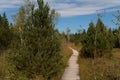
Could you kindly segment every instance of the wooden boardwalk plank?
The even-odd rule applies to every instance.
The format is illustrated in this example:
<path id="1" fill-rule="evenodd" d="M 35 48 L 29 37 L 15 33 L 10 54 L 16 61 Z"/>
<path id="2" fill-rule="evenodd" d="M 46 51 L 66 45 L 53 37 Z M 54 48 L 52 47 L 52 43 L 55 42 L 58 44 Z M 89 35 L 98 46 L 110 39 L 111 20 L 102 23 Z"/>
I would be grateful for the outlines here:
<path id="1" fill-rule="evenodd" d="M 73 53 L 68 62 L 68 66 L 69 65 L 65 70 L 64 72 L 61 80 L 80 80 L 79 73 L 79 65 L 77 63 L 78 56 L 78 52 L 76 50 L 72 49 Z"/>

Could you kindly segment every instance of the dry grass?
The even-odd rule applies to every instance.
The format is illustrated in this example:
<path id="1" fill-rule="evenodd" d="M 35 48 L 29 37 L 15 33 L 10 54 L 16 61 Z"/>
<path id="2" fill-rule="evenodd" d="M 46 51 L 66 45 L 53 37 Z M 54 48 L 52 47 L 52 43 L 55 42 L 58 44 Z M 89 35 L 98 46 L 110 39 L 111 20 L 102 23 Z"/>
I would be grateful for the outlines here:
<path id="1" fill-rule="evenodd" d="M 62 75 L 65 69 L 68 65 L 68 61 L 72 54 L 72 49 L 71 51 L 70 46 L 71 48 L 75 48 L 75 45 L 73 43 L 69 43 L 65 41 L 67 40 L 62 40 L 61 49 L 62 58 L 64 66 L 62 70 L 62 72 L 60 76 L 61 78 L 62 76 Z M 56 80 L 58 80 L 57 78 Z"/>
<path id="2" fill-rule="evenodd" d="M 5 54 L 1 54 L 3 55 L 0 55 L 0 80 L 4 80 L 5 76 L 5 71 L 7 66 L 5 65 L 7 64 L 5 58 Z"/>
<path id="3" fill-rule="evenodd" d="M 115 53 L 113 55 L 115 58 L 119 58 L 120 60 L 120 49 L 113 49 L 113 53 Z"/>
<path id="4" fill-rule="evenodd" d="M 4 59 L 1 55 L 0 57 L 0 79 L 3 79 L 4 75 L 4 61 L 3 63 Z"/>
<path id="5" fill-rule="evenodd" d="M 120 49 L 113 49 L 113 57 L 111 59 L 103 57 L 104 58 L 98 58 L 94 60 L 93 59 L 89 59 L 81 58 L 79 55 L 79 60 L 78 60 L 80 68 L 79 67 L 79 71 L 81 79 L 82 80 L 120 80 Z"/>
<path id="6" fill-rule="evenodd" d="M 69 59 L 72 54 L 72 50 L 68 47 L 73 47 L 75 45 L 71 43 L 67 43 L 66 45 L 62 46 L 62 50 L 61 51 L 63 58 L 63 62 L 66 68 L 67 64 L 67 63 Z"/>

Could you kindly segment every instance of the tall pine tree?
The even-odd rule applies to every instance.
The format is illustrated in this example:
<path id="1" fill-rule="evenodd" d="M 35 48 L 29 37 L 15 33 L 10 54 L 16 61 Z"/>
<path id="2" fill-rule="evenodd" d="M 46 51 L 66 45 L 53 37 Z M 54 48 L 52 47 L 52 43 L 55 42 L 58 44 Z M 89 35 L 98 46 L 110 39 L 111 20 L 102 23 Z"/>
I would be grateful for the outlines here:
<path id="1" fill-rule="evenodd" d="M 12 37 L 9 25 L 8 20 L 5 13 L 2 14 L 4 15 L 0 15 L 0 50 L 2 50 L 7 49 L 11 42 Z"/>
<path id="2" fill-rule="evenodd" d="M 89 26 L 85 39 L 83 43 L 82 41 L 82 45 L 83 45 L 81 52 L 82 50 L 82 54 L 81 55 L 85 57 L 94 57 L 95 45 L 94 46 L 95 38 L 95 27 L 93 22 L 92 21 L 89 25 Z"/>
<path id="3" fill-rule="evenodd" d="M 57 77 L 61 73 L 62 61 L 62 57 L 60 53 L 60 42 L 59 38 L 55 29 L 54 30 L 55 25 L 53 22 L 53 21 L 55 17 L 55 10 L 51 10 L 46 2 L 46 4 L 44 4 L 43 0 L 37 0 L 38 6 L 38 8 L 36 9 L 34 9 L 34 6 L 28 7 L 30 11 L 30 15 L 27 15 L 29 17 L 24 17 L 29 19 L 26 20 L 28 21 L 24 21 L 20 23 L 24 24 L 24 25 L 22 29 L 18 29 L 18 31 L 20 31 L 20 33 L 18 33 L 19 40 L 18 43 L 14 43 L 14 47 L 9 56 L 10 61 L 11 61 L 14 66 L 14 71 L 16 72 L 14 78 L 16 75 L 25 74 L 30 80 L 30 78 L 34 78 L 36 76 L 40 76 L 44 77 L 45 80 L 49 80 L 53 78 L 53 77 Z M 21 20 L 19 21 L 24 20 L 24 18 L 23 16 L 23 19 L 21 18 L 17 17 Z M 24 11 L 26 7 L 25 5 L 22 10 Z M 19 27 L 16 26 L 16 28 L 20 28 Z M 23 14 L 26 15 L 26 12 Z M 21 41 L 21 37 L 22 39 L 22 44 Z M 18 16 L 20 13 L 19 11 Z M 22 38 L 21 36 L 22 35 Z M 21 73 L 18 73 L 19 72 Z M 22 31 L 22 33 L 21 32 Z"/>
<path id="4" fill-rule="evenodd" d="M 99 17 L 96 25 L 96 26 L 95 28 L 93 23 L 90 23 L 86 36 L 84 40 L 83 42 L 82 40 L 82 44 L 83 46 L 81 52 L 83 53 L 81 55 L 85 57 L 90 57 L 94 58 L 101 57 L 108 53 L 109 54 L 111 54 L 111 51 L 113 47 L 113 39 L 112 41 L 113 37 L 111 31 L 107 30 L 105 26 L 101 20 Z"/>

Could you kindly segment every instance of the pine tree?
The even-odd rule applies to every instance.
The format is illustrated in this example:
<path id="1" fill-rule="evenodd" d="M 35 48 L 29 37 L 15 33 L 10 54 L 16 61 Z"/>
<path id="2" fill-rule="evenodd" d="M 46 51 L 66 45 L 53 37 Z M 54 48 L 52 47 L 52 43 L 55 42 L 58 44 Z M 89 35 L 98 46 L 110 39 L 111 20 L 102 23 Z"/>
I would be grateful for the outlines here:
<path id="1" fill-rule="evenodd" d="M 50 9 L 47 3 L 45 5 L 43 1 L 44 0 L 37 0 L 38 6 L 38 8 L 36 9 L 34 9 L 34 6 L 29 7 L 30 14 L 29 17 L 26 17 L 26 12 L 22 15 L 25 15 L 25 18 L 23 17 L 19 18 L 18 16 L 18 20 L 20 21 L 26 19 L 28 19 L 24 21 L 20 23 L 25 25 L 23 27 L 24 28 L 20 29 L 22 32 L 23 33 L 18 33 L 18 38 L 17 43 L 12 43 L 14 44 L 14 48 L 11 52 L 9 58 L 14 65 L 14 70 L 23 74 L 24 73 L 30 80 L 30 78 L 34 78 L 36 76 L 40 76 L 44 77 L 45 80 L 49 80 L 53 78 L 53 77 L 57 77 L 61 73 L 62 61 L 62 57 L 60 53 L 60 43 L 59 39 L 58 34 L 54 28 L 55 24 L 54 25 L 53 21 L 55 17 L 55 10 L 50 10 Z M 25 5 L 22 10 L 24 11 L 26 7 Z M 17 24 L 16 29 L 17 27 L 18 29 L 17 25 L 18 26 L 22 27 L 23 26 Z M 21 75 L 19 74 L 13 74 L 16 75 Z M 22 44 L 21 41 L 21 37 L 22 39 Z M 19 12 L 18 15 L 20 14 Z M 19 29 L 17 30 L 19 31 Z M 22 34 L 22 38 L 21 36 Z M 22 18 L 24 19 L 21 19 Z"/>
<path id="2" fill-rule="evenodd" d="M 2 17 L 0 14 L 0 50 L 2 50 L 7 49 L 11 42 L 11 38 L 12 38 L 11 32 L 9 26 L 8 20 L 5 13 L 3 13 Z"/>
<path id="3" fill-rule="evenodd" d="M 110 53 L 112 49 L 109 39 L 110 37 L 109 38 L 107 32 L 108 34 L 108 30 L 107 30 L 105 25 L 103 23 L 99 17 L 96 27 L 97 33 L 97 44 L 96 42 L 97 46 L 96 47 L 97 51 L 98 55 L 97 53 L 98 57 L 101 56 L 105 55 L 104 54 L 104 53 L 108 52 L 106 53 Z"/>
<path id="4" fill-rule="evenodd" d="M 115 37 L 112 30 L 110 29 L 112 28 L 108 29 L 107 36 L 107 37 L 109 44 L 109 48 L 111 49 L 115 46 L 114 42 L 115 44 Z"/>
<path id="5" fill-rule="evenodd" d="M 115 45 L 116 43 L 116 48 L 120 48 L 120 10 L 119 10 L 116 12 L 118 13 L 113 16 L 117 19 L 116 20 L 114 23 L 117 27 L 117 32 L 115 34 L 116 40 Z"/>
<path id="6" fill-rule="evenodd" d="M 81 55 L 85 57 L 94 57 L 95 45 L 94 46 L 95 36 L 95 27 L 93 22 L 92 21 L 89 25 L 89 27 L 86 35 L 85 40 L 82 44 L 83 46 L 82 50 L 82 54 Z"/>
<path id="7" fill-rule="evenodd" d="M 108 53 L 109 54 L 111 54 L 111 51 L 113 47 L 113 35 L 111 31 L 107 30 L 105 26 L 101 20 L 99 17 L 95 28 L 94 24 L 92 22 L 90 23 L 85 39 L 84 37 L 84 41 L 82 41 L 82 45 L 83 45 L 81 52 L 83 53 L 81 55 L 85 57 L 90 57 L 94 58 L 101 57 Z"/>
<path id="8" fill-rule="evenodd" d="M 43 0 L 38 0 L 38 6 L 39 6 L 37 10 L 35 10 L 33 17 L 33 23 L 34 21 L 33 26 L 34 26 L 36 31 L 37 31 L 37 34 L 38 38 L 36 42 L 40 43 L 38 44 L 40 45 L 36 44 L 38 46 L 34 46 L 34 52 L 37 51 L 34 55 L 36 55 L 39 62 L 40 60 L 41 62 L 37 64 L 40 65 L 36 67 L 38 73 L 42 74 L 47 80 L 59 74 L 61 67 L 61 56 L 59 50 L 60 52 L 60 45 L 59 40 L 57 36 L 56 31 L 54 29 L 53 19 L 55 14 L 54 10 L 52 11 L 50 11 L 50 9 L 48 5 L 49 4 L 44 4 Z M 41 56 L 43 58 L 40 58 Z M 39 55 L 40 57 L 38 57 Z"/>

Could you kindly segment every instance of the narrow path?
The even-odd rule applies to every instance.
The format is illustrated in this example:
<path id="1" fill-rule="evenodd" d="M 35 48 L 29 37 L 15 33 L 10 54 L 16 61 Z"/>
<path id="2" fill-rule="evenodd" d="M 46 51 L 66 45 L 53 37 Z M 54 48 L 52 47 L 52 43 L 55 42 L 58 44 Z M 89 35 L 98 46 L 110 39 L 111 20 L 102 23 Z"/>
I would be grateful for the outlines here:
<path id="1" fill-rule="evenodd" d="M 70 58 L 68 63 L 68 67 L 66 68 L 62 77 L 62 80 L 80 80 L 79 73 L 79 65 L 77 63 L 78 56 L 78 52 L 75 50 L 71 48 L 73 52 L 72 56 Z"/>

